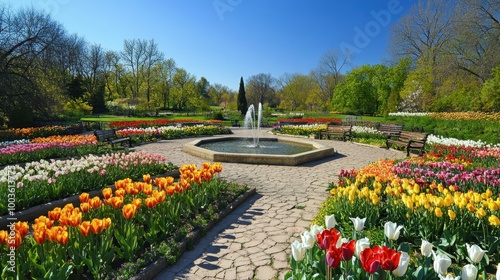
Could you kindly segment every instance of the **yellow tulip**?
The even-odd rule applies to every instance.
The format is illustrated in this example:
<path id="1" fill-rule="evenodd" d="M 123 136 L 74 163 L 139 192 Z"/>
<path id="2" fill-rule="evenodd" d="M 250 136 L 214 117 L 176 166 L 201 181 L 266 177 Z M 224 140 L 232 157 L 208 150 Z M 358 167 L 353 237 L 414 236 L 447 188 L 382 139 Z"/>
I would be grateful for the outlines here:
<path id="1" fill-rule="evenodd" d="M 443 214 L 442 210 L 440 209 L 442 208 L 436 207 L 434 211 L 436 217 L 441 218 Z"/>
<path id="2" fill-rule="evenodd" d="M 484 208 L 480 208 L 478 209 L 477 209 L 476 213 L 476 217 L 479 219 L 481 219 L 485 217 L 486 216 L 486 212 L 485 212 Z"/>
<path id="3" fill-rule="evenodd" d="M 488 219 L 490 225 L 495 226 L 500 226 L 500 219 L 495 215 L 491 215 Z"/>
<path id="4" fill-rule="evenodd" d="M 452 221 L 453 220 L 456 218 L 456 214 L 453 210 L 449 209 L 448 211 L 448 215 Z"/>

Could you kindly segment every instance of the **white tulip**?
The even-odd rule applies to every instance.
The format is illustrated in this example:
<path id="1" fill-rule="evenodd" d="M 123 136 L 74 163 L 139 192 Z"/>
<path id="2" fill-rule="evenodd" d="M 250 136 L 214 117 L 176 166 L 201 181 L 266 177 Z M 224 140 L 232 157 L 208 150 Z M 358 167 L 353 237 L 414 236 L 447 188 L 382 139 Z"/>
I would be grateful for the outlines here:
<path id="1" fill-rule="evenodd" d="M 368 238 L 364 237 L 364 238 L 357 240 L 355 246 L 355 254 L 358 258 L 359 256 L 359 254 L 365 249 L 370 247 L 370 242 Z"/>
<path id="2" fill-rule="evenodd" d="M 408 253 L 404 252 L 401 252 L 400 258 L 398 266 L 395 270 L 392 271 L 393 274 L 398 277 L 402 277 L 406 272 L 410 261 L 410 257 Z"/>
<path id="3" fill-rule="evenodd" d="M 306 249 L 301 242 L 300 242 L 296 240 L 291 244 L 292 254 L 292 256 L 295 261 L 299 262 L 303 259 L 305 255 Z"/>
<path id="4" fill-rule="evenodd" d="M 461 279 L 464 280 L 475 280 L 477 277 L 478 272 L 478 268 L 471 264 L 467 264 L 462 268 L 461 275 Z"/>
<path id="5" fill-rule="evenodd" d="M 400 230 L 404 227 L 402 226 L 397 226 L 397 223 L 390 222 L 386 222 L 384 225 L 384 232 L 385 236 L 391 240 L 396 240 L 399 238 L 400 232 Z"/>
<path id="6" fill-rule="evenodd" d="M 323 231 L 325 229 L 321 226 L 317 225 L 311 225 L 310 230 L 310 234 L 314 236 L 315 239 L 317 235 L 317 234 Z"/>
<path id="7" fill-rule="evenodd" d="M 469 257 L 473 263 L 477 263 L 476 264 L 480 262 L 484 256 L 485 252 L 487 252 L 486 250 L 482 250 L 478 245 L 470 245 L 466 243 L 467 252 Z"/>
<path id="8" fill-rule="evenodd" d="M 451 274 L 443 275 L 438 274 L 440 280 L 460 280 L 460 276 L 454 277 Z"/>
<path id="9" fill-rule="evenodd" d="M 432 243 L 429 242 L 423 239 L 422 238 L 421 250 L 421 254 L 426 257 L 429 257 L 431 255 L 432 251 L 432 247 L 433 247 Z"/>
<path id="10" fill-rule="evenodd" d="M 354 218 L 350 218 L 354 225 L 354 229 L 359 232 L 360 230 L 361 232 L 364 228 L 364 226 L 366 219 L 366 218 L 361 219 L 358 217 Z"/>
<path id="11" fill-rule="evenodd" d="M 434 260 L 433 267 L 436 273 L 443 275 L 445 275 L 447 271 L 447 270 L 451 264 L 451 259 L 446 255 L 441 253 L 437 255 L 436 255 L 433 250 Z"/>
<path id="12" fill-rule="evenodd" d="M 326 229 L 327 229 L 336 228 L 334 227 L 338 224 L 337 223 L 333 214 L 329 216 L 325 216 L 325 221 Z"/>
<path id="13" fill-rule="evenodd" d="M 301 233 L 301 238 L 303 246 L 307 249 L 309 249 L 313 247 L 316 241 L 316 235 L 311 234 L 309 231 L 305 230 L 305 231 Z"/>

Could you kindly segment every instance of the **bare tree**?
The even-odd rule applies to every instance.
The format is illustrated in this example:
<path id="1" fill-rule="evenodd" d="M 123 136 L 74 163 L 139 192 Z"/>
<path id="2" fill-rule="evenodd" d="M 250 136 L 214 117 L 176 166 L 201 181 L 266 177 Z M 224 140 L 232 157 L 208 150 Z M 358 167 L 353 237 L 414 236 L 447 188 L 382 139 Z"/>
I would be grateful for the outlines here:
<path id="1" fill-rule="evenodd" d="M 405 16 L 401 17 L 399 21 L 393 25 L 391 40 L 392 47 L 391 51 L 398 60 L 405 57 L 411 57 L 414 62 L 423 59 L 432 63 L 436 62 L 437 58 L 445 52 L 447 47 L 454 35 L 453 28 L 453 16 L 457 1 L 455 0 L 419 0 L 410 10 Z"/>
<path id="2" fill-rule="evenodd" d="M 131 40 L 124 40 L 124 48 L 121 53 L 121 57 L 126 65 L 130 70 L 133 81 L 131 87 L 132 94 L 132 98 L 136 99 L 139 97 L 139 93 L 140 87 L 142 83 L 140 72 L 144 62 L 146 50 L 146 43 L 142 40 L 136 39 Z"/>
<path id="3" fill-rule="evenodd" d="M 352 56 L 349 50 L 331 49 L 324 54 L 321 58 L 318 66 L 316 70 L 312 72 L 312 76 L 313 76 L 320 87 L 323 94 L 324 102 L 333 99 L 333 95 L 336 87 L 342 81 L 344 76 L 341 72 L 347 67 L 351 65 Z"/>
<path id="4" fill-rule="evenodd" d="M 454 28 L 456 35 L 449 49 L 451 54 L 456 58 L 456 67 L 479 79 L 482 83 L 487 79 L 491 77 L 491 70 L 496 66 L 500 64 L 500 1 L 496 0 L 463 0 L 460 6 L 460 10 L 456 14 L 456 18 Z"/>
<path id="5" fill-rule="evenodd" d="M 144 64 L 145 65 L 141 66 L 142 74 L 146 83 L 146 99 L 149 107 L 151 96 L 151 91 L 154 80 L 152 76 L 152 72 L 153 68 L 157 65 L 163 60 L 164 56 L 162 52 L 158 48 L 158 44 L 152 39 L 149 41 L 142 41 L 142 44 L 144 44 Z"/>
<path id="6" fill-rule="evenodd" d="M 246 96 L 249 104 L 254 104 L 255 107 L 259 103 L 263 104 L 268 103 L 271 105 L 276 105 L 277 101 L 275 96 L 276 90 L 276 80 L 269 74 L 259 73 L 261 74 L 254 75 L 249 78 L 246 83 Z"/>

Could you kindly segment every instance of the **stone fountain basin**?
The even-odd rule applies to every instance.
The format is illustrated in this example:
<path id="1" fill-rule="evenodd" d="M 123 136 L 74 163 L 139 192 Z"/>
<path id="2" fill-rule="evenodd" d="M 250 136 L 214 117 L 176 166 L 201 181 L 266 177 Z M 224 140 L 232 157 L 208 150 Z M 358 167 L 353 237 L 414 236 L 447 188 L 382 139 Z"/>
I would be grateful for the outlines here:
<path id="1" fill-rule="evenodd" d="M 195 156 L 214 162 L 227 162 L 238 163 L 257 164 L 294 166 L 321 159 L 334 155 L 335 151 L 332 147 L 328 147 L 318 143 L 304 139 L 266 138 L 260 138 L 260 140 L 267 141 L 277 141 L 286 143 L 287 142 L 310 146 L 312 150 L 304 152 L 290 155 L 268 154 L 255 154 L 219 152 L 200 147 L 200 145 L 211 142 L 223 141 L 241 139 L 243 137 L 212 137 L 210 138 L 198 139 L 184 145 L 182 151 Z"/>

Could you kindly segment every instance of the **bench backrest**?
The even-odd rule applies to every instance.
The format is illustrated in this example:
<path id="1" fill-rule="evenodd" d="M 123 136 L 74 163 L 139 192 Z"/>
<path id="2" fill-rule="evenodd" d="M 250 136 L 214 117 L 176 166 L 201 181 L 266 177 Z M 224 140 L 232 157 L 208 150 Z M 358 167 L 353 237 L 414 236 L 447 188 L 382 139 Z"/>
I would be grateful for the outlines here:
<path id="1" fill-rule="evenodd" d="M 93 132 L 98 140 L 99 141 L 108 141 L 108 140 L 116 138 L 116 133 L 114 129 L 111 129 L 107 130 L 97 130 Z"/>
<path id="2" fill-rule="evenodd" d="M 352 126 L 342 125 L 328 124 L 327 127 L 327 131 L 335 131 L 339 130 L 350 131 L 352 128 Z"/>
<path id="3" fill-rule="evenodd" d="M 421 141 L 426 141 L 427 139 L 428 134 L 423 133 L 415 132 L 402 131 L 399 136 L 399 140 L 403 140 L 404 141 L 408 140 Z"/>
<path id="4" fill-rule="evenodd" d="M 382 124 L 378 127 L 378 131 L 383 133 L 392 134 L 398 134 L 402 132 L 403 126 L 403 125 L 384 124 Z"/>

